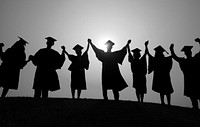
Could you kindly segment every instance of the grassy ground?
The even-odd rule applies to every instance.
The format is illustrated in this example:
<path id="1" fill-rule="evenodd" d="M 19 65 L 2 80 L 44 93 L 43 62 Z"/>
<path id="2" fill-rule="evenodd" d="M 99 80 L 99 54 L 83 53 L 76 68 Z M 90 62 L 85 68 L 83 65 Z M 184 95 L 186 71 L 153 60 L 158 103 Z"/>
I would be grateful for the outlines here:
<path id="1" fill-rule="evenodd" d="M 72 126 L 103 127 L 110 126 L 131 127 L 141 127 L 145 126 L 152 127 L 154 126 L 165 127 L 189 126 L 194 127 L 200 127 L 200 111 L 194 110 L 189 108 L 174 106 L 164 106 L 159 104 L 151 103 L 141 103 L 130 101 L 122 101 L 116 102 L 111 100 L 107 101 L 91 99 L 85 99 L 75 100 L 64 98 L 58 98 L 38 99 L 23 97 L 9 97 L 11 98 L 0 99 L 0 127 L 9 126 L 13 127 L 18 126 L 30 127 L 35 126 L 45 126 L 50 127 L 67 126 L 74 127 Z"/>

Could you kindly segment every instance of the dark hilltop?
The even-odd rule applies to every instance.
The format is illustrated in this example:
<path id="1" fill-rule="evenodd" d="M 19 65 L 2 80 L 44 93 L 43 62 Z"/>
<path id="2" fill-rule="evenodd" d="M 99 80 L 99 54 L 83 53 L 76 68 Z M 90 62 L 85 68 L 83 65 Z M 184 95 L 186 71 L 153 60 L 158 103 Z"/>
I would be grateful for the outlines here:
<path id="1" fill-rule="evenodd" d="M 189 108 L 176 106 L 167 106 L 154 103 L 140 103 L 132 101 L 118 101 L 108 100 L 108 101 L 93 99 L 83 99 L 75 100 L 67 98 L 57 98 L 37 99 L 29 97 L 8 97 L 0 100 L 0 126 L 3 127 L 5 126 L 12 127 L 18 126 L 23 127 L 45 126 L 46 127 L 71 126 L 69 127 L 78 126 L 84 126 L 91 127 L 89 126 L 98 127 L 114 126 L 127 127 L 152 127 L 150 126 L 169 127 L 185 126 L 200 127 L 200 111 Z"/>

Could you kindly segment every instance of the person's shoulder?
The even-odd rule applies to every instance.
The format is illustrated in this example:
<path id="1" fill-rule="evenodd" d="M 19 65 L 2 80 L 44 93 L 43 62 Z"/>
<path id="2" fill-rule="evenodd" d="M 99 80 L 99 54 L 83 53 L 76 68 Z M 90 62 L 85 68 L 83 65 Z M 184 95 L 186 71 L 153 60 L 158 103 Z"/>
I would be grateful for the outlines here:
<path id="1" fill-rule="evenodd" d="M 42 48 L 37 51 L 37 52 L 41 52 L 46 50 L 46 48 Z"/>
<path id="2" fill-rule="evenodd" d="M 50 51 L 56 54 L 59 54 L 59 52 L 53 49 L 50 49 Z"/>
<path id="3" fill-rule="evenodd" d="M 196 57 L 200 57 L 200 52 L 198 52 L 193 56 Z"/>

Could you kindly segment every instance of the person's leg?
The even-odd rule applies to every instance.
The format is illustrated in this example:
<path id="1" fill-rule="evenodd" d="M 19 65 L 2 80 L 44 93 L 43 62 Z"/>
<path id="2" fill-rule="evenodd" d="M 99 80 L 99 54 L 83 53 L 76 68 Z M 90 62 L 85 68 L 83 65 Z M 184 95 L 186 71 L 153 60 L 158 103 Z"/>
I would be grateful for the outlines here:
<path id="1" fill-rule="evenodd" d="M 198 109 L 198 100 L 196 98 L 192 97 L 190 97 L 191 103 L 192 101 L 192 105 L 193 107 L 191 108 L 195 109 Z"/>
<path id="2" fill-rule="evenodd" d="M 164 99 L 164 94 L 160 94 L 160 96 L 161 104 L 164 105 L 165 104 Z"/>
<path id="3" fill-rule="evenodd" d="M 81 93 L 81 89 L 76 90 L 78 91 L 78 100 L 80 97 Z"/>
<path id="4" fill-rule="evenodd" d="M 34 92 L 34 98 L 40 98 L 41 96 L 41 89 L 35 89 Z"/>
<path id="5" fill-rule="evenodd" d="M 138 102 L 141 102 L 140 97 L 140 95 L 138 91 L 136 89 L 136 95 Z"/>
<path id="6" fill-rule="evenodd" d="M 72 99 L 76 98 L 75 97 L 75 89 L 73 88 L 71 88 Z"/>
<path id="7" fill-rule="evenodd" d="M 141 100 L 142 103 L 144 99 L 144 93 L 142 93 L 140 94 Z"/>
<path id="8" fill-rule="evenodd" d="M 104 89 L 102 89 L 103 95 L 104 100 L 108 100 L 107 93 L 107 89 L 102 88 Z"/>
<path id="9" fill-rule="evenodd" d="M 48 90 L 42 90 L 42 98 L 48 98 Z"/>
<path id="10" fill-rule="evenodd" d="M 2 93 L 1 98 L 5 98 L 5 97 L 7 94 L 9 90 L 8 88 L 3 88 L 3 92 Z"/>
<path id="11" fill-rule="evenodd" d="M 171 94 L 167 94 L 166 97 L 167 95 L 167 99 L 168 105 L 171 105 Z"/>
<path id="12" fill-rule="evenodd" d="M 119 99 L 119 91 L 115 90 L 113 90 L 114 98 L 117 102 Z"/>

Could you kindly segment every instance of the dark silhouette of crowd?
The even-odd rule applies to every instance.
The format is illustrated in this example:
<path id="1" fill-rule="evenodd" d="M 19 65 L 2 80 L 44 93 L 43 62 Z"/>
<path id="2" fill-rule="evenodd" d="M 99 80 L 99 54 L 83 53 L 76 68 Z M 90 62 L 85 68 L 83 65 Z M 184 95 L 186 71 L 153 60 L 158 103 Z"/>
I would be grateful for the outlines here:
<path id="1" fill-rule="evenodd" d="M 65 46 L 61 46 L 62 50 L 61 54 L 52 48 L 57 40 L 52 37 L 46 37 L 46 48 L 39 49 L 34 55 L 30 55 L 27 60 L 25 52 L 25 47 L 28 42 L 19 36 L 19 40 L 15 42 L 12 46 L 3 52 L 4 43 L 0 43 L 0 58 L 2 62 L 0 66 L 0 85 L 3 89 L 1 96 L 1 99 L 5 97 L 10 89 L 18 90 L 20 73 L 20 72 L 27 63 L 31 61 L 36 68 L 33 85 L 34 95 L 35 98 L 48 98 L 48 93 L 59 90 L 60 88 L 59 78 L 56 70 L 61 68 L 66 60 L 65 55 L 66 55 L 71 63 L 68 69 L 71 73 L 71 85 L 70 83 L 72 98 L 75 99 L 75 93 L 77 90 L 77 98 L 80 98 L 82 90 L 86 90 L 87 88 L 86 84 L 85 71 L 88 70 L 90 65 L 88 51 L 90 46 L 93 50 L 97 58 L 102 64 L 102 94 L 104 100 L 108 100 L 107 91 L 112 90 L 114 96 L 114 100 L 118 101 L 120 97 L 120 91 L 128 87 L 127 83 L 122 76 L 120 70 L 119 65 L 122 65 L 127 53 L 128 53 L 128 60 L 132 74 L 133 82 L 132 86 L 135 90 L 136 95 L 138 102 L 144 102 L 144 95 L 147 94 L 147 85 L 146 75 L 152 73 L 153 73 L 152 90 L 159 93 L 161 104 L 165 105 L 164 99 L 166 95 L 167 105 L 171 105 L 171 95 L 174 91 L 171 81 L 170 73 L 173 63 L 173 59 L 178 62 L 181 70 L 184 76 L 184 96 L 189 97 L 192 104 L 192 108 L 198 109 L 198 102 L 200 98 L 198 73 L 200 72 L 200 51 L 193 56 L 191 50 L 194 46 L 184 46 L 181 50 L 185 55 L 187 57 L 181 57 L 177 56 L 174 50 L 174 43 L 169 46 L 170 54 L 160 45 L 154 48 L 155 55 L 150 54 L 148 47 L 150 41 L 145 41 L 144 46 L 146 47 L 143 55 L 140 53 L 142 49 L 136 48 L 132 50 L 130 48 L 131 40 L 128 40 L 122 49 L 117 51 L 111 51 L 115 43 L 109 40 L 104 44 L 107 46 L 107 51 L 104 51 L 95 46 L 95 45 L 91 39 L 87 39 L 87 47 L 84 53 L 82 53 L 83 47 L 78 44 L 73 47 L 76 55 L 69 54 L 66 50 Z M 196 38 L 194 41 L 200 44 L 200 39 Z M 166 52 L 167 56 L 163 54 Z"/>

